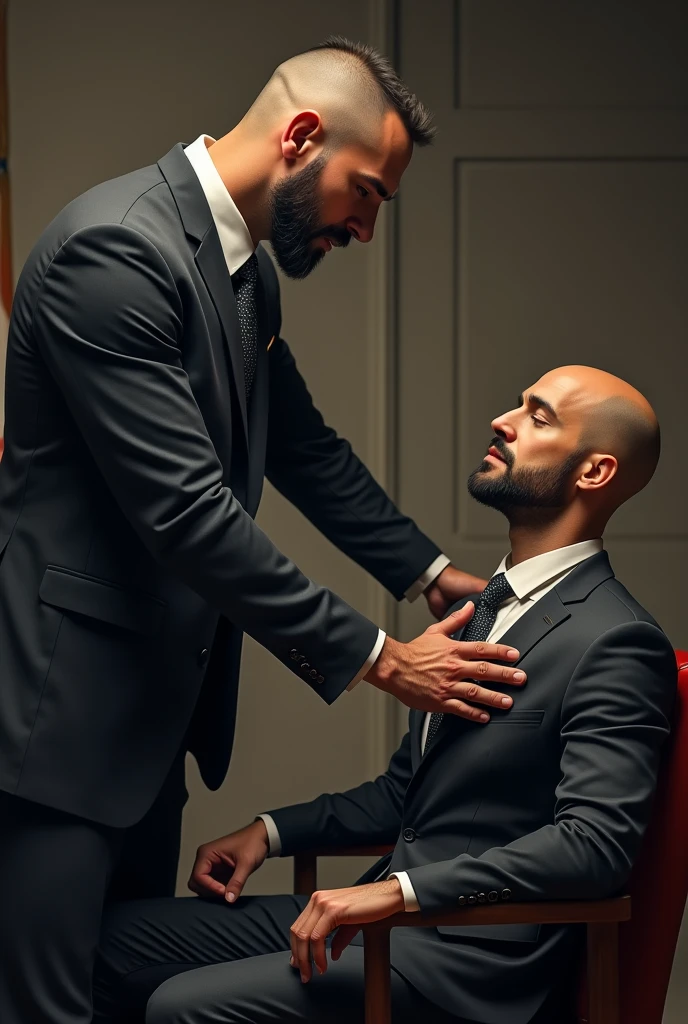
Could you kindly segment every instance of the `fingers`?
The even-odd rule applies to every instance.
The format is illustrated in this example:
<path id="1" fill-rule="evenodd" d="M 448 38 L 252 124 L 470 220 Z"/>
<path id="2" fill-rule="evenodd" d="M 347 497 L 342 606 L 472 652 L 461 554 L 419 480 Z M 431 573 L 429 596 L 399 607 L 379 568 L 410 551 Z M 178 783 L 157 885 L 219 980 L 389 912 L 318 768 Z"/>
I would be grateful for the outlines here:
<path id="1" fill-rule="evenodd" d="M 344 949 L 348 946 L 360 929 L 358 925 L 344 925 L 339 928 L 333 940 L 331 948 L 331 957 L 333 961 L 337 961 L 340 957 Z"/>
<path id="2" fill-rule="evenodd" d="M 455 670 L 456 681 L 450 688 L 450 692 L 455 696 L 467 697 L 467 699 L 479 699 L 471 697 L 465 690 L 458 691 L 456 687 L 476 686 L 480 690 L 479 682 L 494 682 L 502 684 L 521 686 L 525 683 L 527 676 L 521 669 L 493 664 L 487 661 L 468 662 L 460 661 Z"/>
<path id="3" fill-rule="evenodd" d="M 472 617 L 474 612 L 474 607 L 473 602 L 469 601 L 459 610 L 450 614 L 439 622 L 435 623 L 428 627 L 425 633 L 436 634 L 442 634 L 449 637 L 459 629 L 463 627 Z"/>
<path id="4" fill-rule="evenodd" d="M 486 723 L 490 720 L 490 716 L 480 708 L 476 708 L 459 700 L 454 699 L 443 702 L 442 711 L 445 713 L 453 714 L 461 718 L 482 723 Z"/>
<path id="5" fill-rule="evenodd" d="M 460 657 L 467 661 L 481 660 L 488 661 L 516 661 L 520 656 L 519 651 L 507 645 L 478 641 L 474 642 L 454 641 Z"/>
<path id="6" fill-rule="evenodd" d="M 512 707 L 513 701 L 512 697 L 503 693 L 490 690 L 481 686 L 473 681 L 456 682 L 448 691 L 449 700 L 468 701 L 477 704 L 503 709 Z"/>
<path id="7" fill-rule="evenodd" d="M 327 967 L 326 938 L 336 926 L 336 910 L 326 892 L 315 892 L 305 909 L 290 930 L 291 966 L 299 970 L 302 982 L 306 983 L 311 980 L 313 962 L 320 974 L 325 974 Z"/>
<path id="8" fill-rule="evenodd" d="M 224 888 L 224 896 L 227 902 L 232 903 L 239 897 L 247 880 L 250 876 L 252 872 L 252 866 L 250 861 L 239 859 L 235 867 L 231 878 Z"/>
<path id="9" fill-rule="evenodd" d="M 200 896 L 214 895 L 223 897 L 225 893 L 225 886 L 220 882 L 213 878 L 211 874 L 213 863 L 209 858 L 198 858 L 195 864 L 188 883 L 188 888 Z"/>
<path id="10" fill-rule="evenodd" d="M 311 928 L 309 926 L 311 921 L 316 922 L 318 915 L 314 906 L 314 896 L 290 930 L 290 942 L 292 958 L 292 965 L 299 970 L 302 982 L 307 983 L 312 975 L 310 945 Z"/>
<path id="11" fill-rule="evenodd" d="M 450 691 L 453 696 L 442 703 L 442 710 L 446 713 L 450 713 L 472 721 L 487 722 L 490 718 L 489 714 L 480 707 L 465 702 L 470 701 L 476 704 L 497 708 L 504 710 L 512 707 L 513 699 L 509 696 L 484 688 L 472 681 L 454 683 Z"/>

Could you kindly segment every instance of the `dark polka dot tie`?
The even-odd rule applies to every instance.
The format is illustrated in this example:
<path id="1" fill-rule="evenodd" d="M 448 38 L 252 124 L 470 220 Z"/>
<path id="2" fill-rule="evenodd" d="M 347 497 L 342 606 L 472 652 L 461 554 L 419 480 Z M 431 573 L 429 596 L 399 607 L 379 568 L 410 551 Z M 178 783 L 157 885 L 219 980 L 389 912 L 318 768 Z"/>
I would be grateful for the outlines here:
<path id="1" fill-rule="evenodd" d="M 244 360 L 245 394 L 248 403 L 255 373 L 257 356 L 257 318 L 256 295 L 258 276 L 258 258 L 254 252 L 249 258 L 232 276 L 232 282 L 234 289 L 240 325 Z"/>
<path id="2" fill-rule="evenodd" d="M 461 640 L 467 642 L 486 641 L 495 623 L 499 606 L 509 598 L 514 597 L 514 592 L 506 577 L 505 573 L 501 573 L 492 577 L 477 603 L 473 617 L 464 630 Z M 433 713 L 430 719 L 424 752 L 428 750 L 437 733 L 443 718 L 444 713 Z"/>

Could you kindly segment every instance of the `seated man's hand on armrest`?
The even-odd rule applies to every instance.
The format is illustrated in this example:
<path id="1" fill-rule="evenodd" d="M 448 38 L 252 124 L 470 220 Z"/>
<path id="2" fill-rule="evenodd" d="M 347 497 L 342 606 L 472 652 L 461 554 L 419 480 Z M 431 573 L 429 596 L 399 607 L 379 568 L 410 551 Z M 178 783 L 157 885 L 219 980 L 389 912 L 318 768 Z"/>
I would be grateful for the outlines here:
<path id="1" fill-rule="evenodd" d="M 291 966 L 300 970 L 302 982 L 308 982 L 312 976 L 311 959 L 321 975 L 327 970 L 326 939 L 333 930 L 339 929 L 333 941 L 331 952 L 333 960 L 337 959 L 359 930 L 361 925 L 384 919 L 405 910 L 402 886 L 396 877 L 387 880 L 354 887 L 315 892 L 304 910 L 291 928 Z"/>
<path id="2" fill-rule="evenodd" d="M 229 902 L 235 902 L 249 876 L 260 867 L 268 855 L 269 849 L 268 833 L 264 822 L 259 819 L 240 830 L 203 845 L 198 848 L 188 887 L 198 895 L 206 898 L 212 896 L 225 898 Z"/>

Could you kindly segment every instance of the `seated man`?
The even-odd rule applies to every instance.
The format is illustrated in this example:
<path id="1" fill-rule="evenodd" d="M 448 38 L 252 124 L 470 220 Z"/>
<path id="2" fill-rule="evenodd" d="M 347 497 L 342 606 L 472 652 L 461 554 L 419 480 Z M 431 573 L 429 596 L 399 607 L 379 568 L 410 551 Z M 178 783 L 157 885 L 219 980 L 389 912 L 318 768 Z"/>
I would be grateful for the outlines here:
<path id="1" fill-rule="evenodd" d="M 358 926 L 405 909 L 438 912 L 487 902 L 603 898 L 623 890 L 648 822 L 662 742 L 668 734 L 677 678 L 672 646 L 657 624 L 616 579 L 600 538 L 613 511 L 650 480 L 659 454 L 659 430 L 653 411 L 643 396 L 620 379 L 589 367 L 571 366 L 549 372 L 519 399 L 519 407 L 494 420 L 490 450 L 467 484 L 474 498 L 503 512 L 509 520 L 511 549 L 480 598 L 433 627 L 479 642 L 497 640 L 517 650 L 529 683 L 488 715 L 476 706 L 473 720 L 410 711 L 410 728 L 384 775 L 354 789 L 272 812 L 239 831 L 200 848 L 190 885 L 203 899 L 149 900 L 113 907 L 101 946 L 95 993 L 97 1021 L 142 1020 L 146 1000 L 148 1024 L 266 1024 L 270 1022 L 361 1022 L 363 1018 L 363 959 Z M 578 931 L 553 925 L 394 929 L 391 940 L 393 1021 L 512 1023 L 566 1020 L 555 993 L 575 962 Z M 396 843 L 394 851 L 353 887 L 317 893 L 310 900 L 292 895 L 239 898 L 244 882 L 269 853 L 287 856 L 310 847 Z M 338 927 L 328 961 L 325 939 Z"/>

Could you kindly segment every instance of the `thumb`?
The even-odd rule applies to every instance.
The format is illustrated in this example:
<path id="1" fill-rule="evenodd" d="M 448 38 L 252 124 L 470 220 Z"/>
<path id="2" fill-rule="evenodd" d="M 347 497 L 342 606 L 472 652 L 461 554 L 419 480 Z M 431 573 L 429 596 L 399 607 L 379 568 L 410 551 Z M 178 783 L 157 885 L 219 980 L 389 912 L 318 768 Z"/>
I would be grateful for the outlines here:
<path id="1" fill-rule="evenodd" d="M 349 944 L 360 930 L 360 925 L 344 925 L 339 927 L 333 939 L 331 949 L 331 957 L 333 961 L 337 961 L 340 957 L 343 951 Z"/>
<path id="2" fill-rule="evenodd" d="M 233 903 L 240 896 L 244 886 L 251 874 L 253 869 L 249 861 L 240 858 L 237 862 L 230 880 L 225 887 L 225 898 L 227 902 Z"/>
<path id="3" fill-rule="evenodd" d="M 450 614 L 440 622 L 432 624 L 426 631 L 426 633 L 433 634 L 441 634 L 449 637 L 459 629 L 463 627 L 472 617 L 474 612 L 474 605 L 472 601 L 468 601 L 462 608 Z"/>

